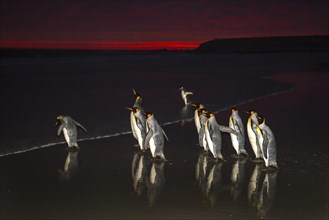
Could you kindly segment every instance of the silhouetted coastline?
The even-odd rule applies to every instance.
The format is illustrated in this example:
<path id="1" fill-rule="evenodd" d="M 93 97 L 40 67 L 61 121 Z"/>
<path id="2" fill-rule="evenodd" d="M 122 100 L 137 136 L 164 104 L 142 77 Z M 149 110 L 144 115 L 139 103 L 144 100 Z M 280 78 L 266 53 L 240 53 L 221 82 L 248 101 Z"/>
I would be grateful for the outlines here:
<path id="1" fill-rule="evenodd" d="M 232 52 L 315 52 L 328 51 L 329 47 L 329 36 L 288 36 L 286 37 L 267 37 L 247 38 L 225 39 L 216 39 L 202 43 L 201 43 L 199 47 L 194 50 L 194 52 L 201 53 L 209 53 Z"/>

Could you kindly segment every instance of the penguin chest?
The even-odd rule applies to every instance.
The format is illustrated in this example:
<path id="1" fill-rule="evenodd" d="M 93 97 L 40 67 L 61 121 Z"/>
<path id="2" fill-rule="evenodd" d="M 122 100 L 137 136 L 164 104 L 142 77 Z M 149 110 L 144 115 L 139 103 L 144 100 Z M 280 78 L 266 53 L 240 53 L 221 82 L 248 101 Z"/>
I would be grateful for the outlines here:
<path id="1" fill-rule="evenodd" d="M 237 153 L 239 153 L 238 150 L 239 152 L 239 147 L 238 136 L 231 133 L 230 132 L 231 141 L 233 146 Z M 236 130 L 234 126 L 234 123 L 232 117 L 230 117 L 229 126 L 231 128 L 235 130 Z"/>
<path id="2" fill-rule="evenodd" d="M 252 123 L 250 118 L 248 119 L 247 128 L 247 132 L 250 143 L 252 146 L 256 146 L 257 145 L 256 140 L 256 135 L 252 128 Z"/>
<path id="3" fill-rule="evenodd" d="M 197 109 L 194 114 L 194 118 L 197 130 L 198 134 L 199 133 L 201 126 L 200 120 Z"/>
<path id="4" fill-rule="evenodd" d="M 71 142 L 70 141 L 70 137 L 66 128 L 63 128 L 63 131 L 64 137 L 67 143 Z"/>
<path id="5" fill-rule="evenodd" d="M 214 156 L 215 156 L 214 148 L 214 144 L 211 138 L 210 133 L 208 129 L 208 124 L 206 124 L 205 132 L 205 136 L 209 149 Z"/>
<path id="6" fill-rule="evenodd" d="M 143 142 L 142 133 L 140 129 L 137 124 L 136 118 L 134 118 L 133 126 L 134 132 L 135 136 L 136 134 L 136 139 L 137 139 L 140 146 L 141 151 L 143 148 Z"/>
<path id="7" fill-rule="evenodd" d="M 155 141 L 154 137 L 151 137 L 149 143 L 150 149 L 153 157 L 155 157 L 155 152 L 156 148 Z"/>

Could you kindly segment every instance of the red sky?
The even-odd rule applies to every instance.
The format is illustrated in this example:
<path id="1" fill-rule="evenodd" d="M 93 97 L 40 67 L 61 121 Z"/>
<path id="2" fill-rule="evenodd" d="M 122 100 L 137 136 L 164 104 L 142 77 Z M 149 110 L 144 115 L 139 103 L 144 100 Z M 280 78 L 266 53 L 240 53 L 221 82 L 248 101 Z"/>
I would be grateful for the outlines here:
<path id="1" fill-rule="evenodd" d="M 0 47 L 31 48 L 64 48 L 97 49 L 187 49 L 196 47 L 199 43 L 216 38 L 226 38 L 297 35 L 328 35 L 328 9 L 329 5 L 328 0 L 213 0 L 188 0 L 154 1 L 148 0 L 142 1 L 120 0 L 1 0 L 0 15 Z"/>

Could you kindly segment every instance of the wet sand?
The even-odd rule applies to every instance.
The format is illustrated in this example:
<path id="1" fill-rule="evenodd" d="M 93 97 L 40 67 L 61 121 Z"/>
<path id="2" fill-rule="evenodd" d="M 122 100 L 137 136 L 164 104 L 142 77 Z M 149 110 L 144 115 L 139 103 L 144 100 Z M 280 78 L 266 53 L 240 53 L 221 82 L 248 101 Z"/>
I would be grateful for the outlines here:
<path id="1" fill-rule="evenodd" d="M 295 89 L 237 106 L 244 123 L 248 117 L 241 112 L 253 108 L 267 118 L 267 122 L 276 136 L 278 152 L 278 163 L 280 170 L 276 173 L 266 173 L 251 160 L 237 161 L 230 157 L 234 152 L 228 135 L 223 135 L 223 154 L 227 161 L 220 163 L 215 163 L 204 156 L 199 146 L 194 121 L 163 126 L 171 142 L 165 144 L 165 153 L 168 161 L 164 163 L 152 163 L 149 158 L 149 154 L 142 155 L 137 153 L 136 143 L 131 134 L 105 139 L 80 142 L 80 152 L 68 152 L 65 145 L 58 146 L 0 158 L 1 175 L 0 212 L 0 219 L 214 219 L 328 219 L 328 70 L 317 69 L 306 72 L 286 73 L 270 77 L 271 79 L 297 84 Z M 228 124 L 229 110 L 216 114 L 219 123 Z M 254 182 L 249 180 L 259 170 L 258 181 Z M 247 151 L 252 155 L 251 147 L 247 144 Z M 133 177 L 140 178 L 134 185 Z M 127 128 L 129 125 L 129 118 L 127 114 Z M 231 177 L 237 171 L 237 178 Z M 70 162 L 66 161 L 69 156 Z"/>

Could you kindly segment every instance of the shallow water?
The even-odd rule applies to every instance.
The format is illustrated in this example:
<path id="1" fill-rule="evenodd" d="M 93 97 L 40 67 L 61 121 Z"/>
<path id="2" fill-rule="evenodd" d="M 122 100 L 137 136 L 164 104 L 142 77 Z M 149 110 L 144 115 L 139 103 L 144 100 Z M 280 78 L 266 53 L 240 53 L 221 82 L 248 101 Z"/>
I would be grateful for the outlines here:
<path id="1" fill-rule="evenodd" d="M 162 124 L 191 117 L 191 113 L 182 108 L 183 104 L 178 88 L 182 86 L 194 92 L 192 101 L 204 103 L 210 111 L 217 111 L 244 102 L 292 88 L 292 84 L 278 82 L 266 79 L 260 77 L 279 73 L 285 71 L 307 68 L 327 61 L 327 55 L 318 53 L 230 54 L 206 55 L 179 53 L 111 53 L 102 56 L 78 57 L 59 56 L 53 57 L 15 58 L 2 58 L 0 64 L 0 86 L 2 105 L 0 112 L 2 116 L 0 132 L 0 155 L 51 146 L 62 141 L 56 135 L 55 118 L 59 115 L 70 115 L 87 128 L 88 134 L 81 133 L 80 138 L 91 138 L 114 135 L 129 132 L 129 125 L 126 108 L 134 104 L 134 97 L 131 89 L 135 88 L 143 97 L 143 105 L 146 111 L 153 112 L 157 119 Z"/>
<path id="2" fill-rule="evenodd" d="M 272 219 L 325 219 L 328 210 L 326 180 L 326 172 L 314 173 L 308 168 L 309 164 L 297 163 L 287 157 L 279 160 L 280 171 L 268 173 L 264 170 L 262 164 L 256 164 L 247 158 L 238 160 L 231 158 L 232 149 L 225 147 L 223 153 L 227 161 L 223 162 L 216 162 L 206 155 L 196 143 L 197 139 L 187 136 L 195 133 L 193 124 L 189 123 L 183 127 L 177 124 L 164 127 L 169 137 L 176 139 L 171 143 L 167 143 L 166 150 L 167 162 L 154 162 L 150 160 L 149 153 L 138 153 L 131 135 L 109 139 L 88 141 L 81 143 L 81 150 L 77 152 L 67 152 L 64 145 L 6 157 L 0 159 L 0 165 L 7 168 L 1 170 L 1 219 L 168 219 L 255 219 L 259 218 Z M 228 143 L 229 137 L 224 136 L 224 143 Z M 318 165 L 312 165 L 313 169 L 322 168 Z M 313 158 L 307 158 L 311 161 L 320 161 Z"/>

